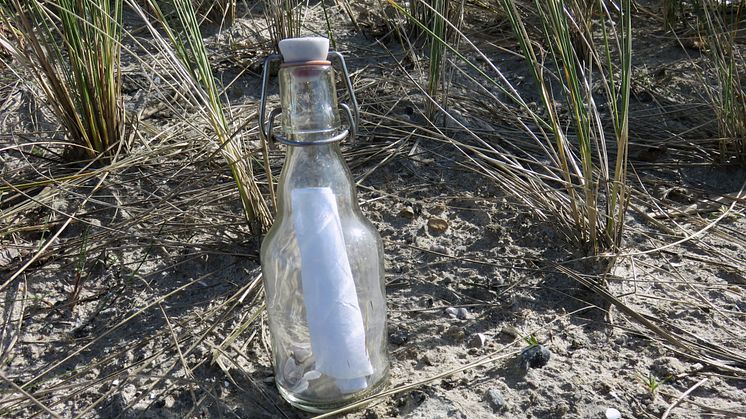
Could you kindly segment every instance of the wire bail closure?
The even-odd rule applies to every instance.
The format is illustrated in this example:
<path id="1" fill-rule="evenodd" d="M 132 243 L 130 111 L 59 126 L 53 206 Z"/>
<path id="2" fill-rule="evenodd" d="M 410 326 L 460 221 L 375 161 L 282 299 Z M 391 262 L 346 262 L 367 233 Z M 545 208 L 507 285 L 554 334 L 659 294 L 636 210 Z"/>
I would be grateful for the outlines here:
<path id="1" fill-rule="evenodd" d="M 261 138 L 270 148 L 274 148 L 276 141 L 291 146 L 304 146 L 324 144 L 340 141 L 349 134 L 351 143 L 355 139 L 359 122 L 359 110 L 357 101 L 354 92 L 348 69 L 342 54 L 336 51 L 329 51 L 328 58 L 332 59 L 335 58 L 339 61 L 352 105 L 351 107 L 344 103 L 339 104 L 348 123 L 348 128 L 329 138 L 312 142 L 294 141 L 279 133 L 274 133 L 274 121 L 277 116 L 282 113 L 282 107 L 276 107 L 269 113 L 268 118 L 266 114 L 267 96 L 271 64 L 275 61 L 282 61 L 282 56 L 279 54 L 271 54 L 265 58 L 262 79 L 262 84 L 259 115 L 259 129 Z"/>

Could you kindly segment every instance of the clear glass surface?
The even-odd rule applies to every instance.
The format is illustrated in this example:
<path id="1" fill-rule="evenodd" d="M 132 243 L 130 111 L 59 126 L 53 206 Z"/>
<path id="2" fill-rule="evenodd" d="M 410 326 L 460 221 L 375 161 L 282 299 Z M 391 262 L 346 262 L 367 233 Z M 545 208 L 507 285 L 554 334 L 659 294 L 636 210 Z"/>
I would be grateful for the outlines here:
<path id="1" fill-rule="evenodd" d="M 282 117 L 282 126 L 286 136 L 291 140 L 298 141 L 309 141 L 331 137 L 339 130 L 340 126 L 338 107 L 334 78 L 334 68 L 330 65 L 309 64 L 311 65 L 295 65 L 281 68 L 279 74 L 281 103 L 283 108 Z"/>
<path id="2" fill-rule="evenodd" d="M 302 409 L 315 412 L 332 410 L 376 392 L 385 384 L 388 374 L 383 254 L 382 242 L 378 233 L 360 211 L 351 174 L 342 157 L 337 143 L 289 147 L 286 159 L 278 184 L 278 214 L 275 222 L 262 243 L 261 257 L 271 337 L 276 383 L 282 395 L 292 404 Z M 307 314 L 308 308 L 303 285 L 330 278 L 301 278 L 301 251 L 293 205 L 294 191 L 321 188 L 332 193 L 337 209 L 346 254 L 364 330 L 364 354 L 372 367 L 372 373 L 365 375 L 354 390 L 345 390 L 339 379 L 317 371 L 317 356 L 314 352 Z M 291 109 L 290 116 L 282 119 L 285 134 L 297 141 L 312 141 L 327 138 L 319 133 L 339 130 L 339 120 L 335 95 L 323 94 L 305 94 L 300 96 L 321 103 L 307 103 L 309 109 L 321 110 L 319 123 L 293 103 L 299 95 L 288 93 L 287 85 L 296 86 L 292 72 L 286 72 L 285 78 L 281 77 L 281 93 L 283 111 Z M 304 72 L 304 85 L 326 84 L 326 92 L 333 91 L 333 71 L 330 66 L 319 66 L 323 71 L 309 72 L 324 81 L 307 79 L 308 72 Z M 334 112 L 327 111 L 332 103 Z M 295 70 L 300 67 L 292 67 L 284 70 Z M 328 304 L 340 304 L 330 300 Z"/>

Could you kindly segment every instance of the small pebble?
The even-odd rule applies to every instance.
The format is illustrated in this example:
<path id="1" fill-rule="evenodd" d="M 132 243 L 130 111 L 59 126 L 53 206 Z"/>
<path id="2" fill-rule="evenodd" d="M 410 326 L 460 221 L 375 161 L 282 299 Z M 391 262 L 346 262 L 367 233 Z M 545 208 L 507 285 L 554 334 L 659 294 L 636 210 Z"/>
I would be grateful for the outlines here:
<path id="1" fill-rule="evenodd" d="M 673 380 L 685 374 L 690 369 L 688 365 L 685 364 L 676 358 L 672 357 L 660 357 L 653 361 L 651 368 L 651 370 L 656 376 L 670 380 Z"/>
<path id="2" fill-rule="evenodd" d="M 467 343 L 467 347 L 472 348 L 479 348 L 483 347 L 486 341 L 486 336 L 482 333 L 476 333 L 470 337 Z"/>
<path id="3" fill-rule="evenodd" d="M 621 419 L 621 415 L 620 411 L 614 408 L 610 408 L 606 409 L 605 415 L 607 419 Z"/>
<path id="4" fill-rule="evenodd" d="M 410 206 L 406 206 L 399 212 L 399 216 L 403 217 L 404 218 L 412 219 L 415 217 L 415 213 L 414 209 Z"/>
<path id="5" fill-rule="evenodd" d="M 431 245 L 430 249 L 432 252 L 439 253 L 443 255 L 451 255 L 451 251 L 445 246 L 433 243 L 435 244 Z"/>
<path id="6" fill-rule="evenodd" d="M 541 368 L 548 364 L 551 355 L 550 351 L 542 345 L 535 345 L 524 349 L 521 353 L 521 365 L 526 371 L 530 368 Z"/>
<path id="7" fill-rule="evenodd" d="M 453 326 L 444 332 L 443 336 L 448 340 L 454 343 L 458 344 L 464 341 L 465 337 L 465 333 L 459 326 Z"/>
<path id="8" fill-rule="evenodd" d="M 427 353 L 422 356 L 420 361 L 426 365 L 431 366 L 437 365 L 438 363 L 437 357 L 434 356 L 430 354 Z"/>
<path id="9" fill-rule="evenodd" d="M 428 220 L 428 226 L 431 231 L 437 233 L 443 233 L 447 230 L 449 226 L 447 221 L 443 218 L 433 217 Z"/>
<path id="10" fill-rule="evenodd" d="M 446 205 L 444 203 L 440 203 L 435 205 L 429 209 L 429 212 L 434 215 L 438 215 L 442 214 L 445 210 L 446 209 Z"/>
<path id="11" fill-rule="evenodd" d="M 509 326 L 505 326 L 501 329 L 500 333 L 512 338 L 515 338 L 519 336 L 519 334 L 514 326 L 513 326 L 507 325 Z"/>
<path id="12" fill-rule="evenodd" d="M 449 307 L 445 309 L 445 313 L 450 317 L 454 319 L 456 319 L 458 316 L 458 309 L 454 307 Z"/>
<path id="13" fill-rule="evenodd" d="M 433 307 L 434 303 L 434 301 L 432 297 L 426 296 L 420 300 L 420 302 L 423 306 L 428 308 Z"/>
<path id="14" fill-rule="evenodd" d="M 449 307 L 445 309 L 445 312 L 450 318 L 455 319 L 465 320 L 469 318 L 469 313 L 467 309 L 462 307 L 461 308 Z"/>
<path id="15" fill-rule="evenodd" d="M 407 342 L 409 338 L 409 334 L 405 331 L 399 330 L 398 331 L 392 332 L 389 336 L 389 341 L 393 344 L 397 345 L 401 345 Z"/>
<path id="16" fill-rule="evenodd" d="M 365 419 L 380 419 L 381 417 L 377 412 L 371 409 L 367 409 L 363 414 L 362 417 Z"/>
<path id="17" fill-rule="evenodd" d="M 313 355 L 311 351 L 307 349 L 301 348 L 295 348 L 293 351 L 293 358 L 295 358 L 296 362 L 300 364 L 300 363 L 304 363 Z"/>
<path id="18" fill-rule="evenodd" d="M 487 393 L 487 398 L 490 403 L 495 410 L 501 410 L 506 407 L 506 403 L 504 398 L 501 392 L 496 388 L 490 388 Z"/>

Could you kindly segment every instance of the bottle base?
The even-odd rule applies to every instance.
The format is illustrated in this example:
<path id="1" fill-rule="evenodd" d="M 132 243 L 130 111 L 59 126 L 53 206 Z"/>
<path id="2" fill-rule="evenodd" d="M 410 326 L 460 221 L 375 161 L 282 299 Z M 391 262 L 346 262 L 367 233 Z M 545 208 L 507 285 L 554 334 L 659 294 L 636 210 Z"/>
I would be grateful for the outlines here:
<path id="1" fill-rule="evenodd" d="M 321 401 L 304 399 L 286 390 L 278 385 L 277 387 L 282 397 L 293 407 L 311 413 L 326 413 L 338 409 L 374 395 L 382 391 L 387 386 L 389 377 L 388 367 L 378 382 L 371 386 L 370 388 L 338 401 Z"/>

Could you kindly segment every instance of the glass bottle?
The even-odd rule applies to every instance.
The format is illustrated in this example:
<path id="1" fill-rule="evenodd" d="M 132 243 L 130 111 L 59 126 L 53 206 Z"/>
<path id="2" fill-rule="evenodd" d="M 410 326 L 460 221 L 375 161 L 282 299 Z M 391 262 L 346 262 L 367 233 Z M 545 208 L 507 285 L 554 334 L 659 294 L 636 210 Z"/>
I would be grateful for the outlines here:
<path id="1" fill-rule="evenodd" d="M 282 133 L 272 134 L 272 124 L 278 108 L 270 116 L 268 140 L 274 138 L 288 145 L 286 160 L 278 182 L 277 218 L 261 244 L 261 260 L 270 330 L 276 383 L 282 396 L 296 407 L 313 412 L 329 411 L 373 394 L 385 384 L 388 374 L 383 254 L 382 242 L 378 233 L 359 208 L 351 174 L 341 155 L 339 140 L 349 133 L 341 126 L 332 64 L 327 59 L 329 41 L 324 38 L 296 38 L 279 42 L 283 60 L 279 73 Z M 263 88 L 263 108 L 270 57 L 265 63 L 265 82 Z M 348 107 L 343 107 L 354 132 L 355 122 Z"/>

